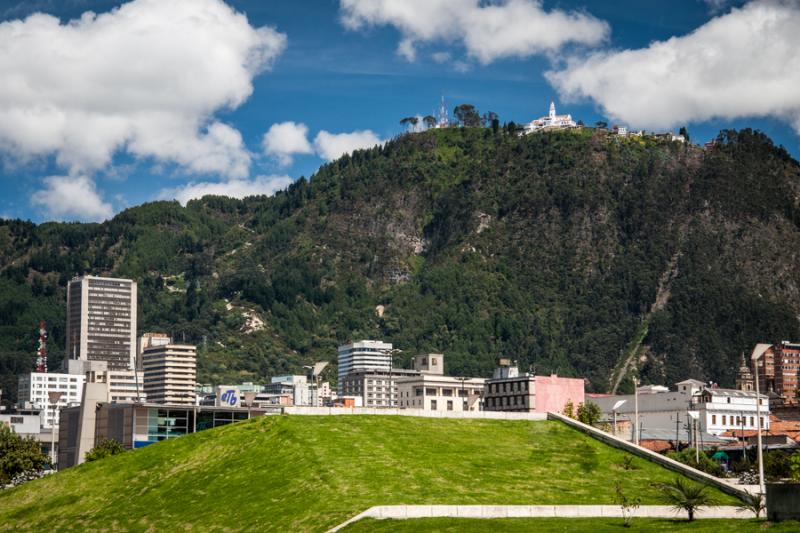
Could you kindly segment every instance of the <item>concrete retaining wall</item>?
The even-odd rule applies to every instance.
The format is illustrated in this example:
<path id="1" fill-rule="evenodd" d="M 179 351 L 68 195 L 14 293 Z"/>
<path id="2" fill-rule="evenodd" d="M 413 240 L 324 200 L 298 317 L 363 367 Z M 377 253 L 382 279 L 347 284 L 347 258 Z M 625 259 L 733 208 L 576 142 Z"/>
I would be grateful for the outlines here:
<path id="1" fill-rule="evenodd" d="M 369 415 L 402 416 L 436 418 L 471 419 L 514 420 L 539 421 L 547 420 L 547 413 L 527 413 L 484 411 L 431 411 L 419 409 L 373 408 L 355 407 L 351 408 L 341 407 L 322 407 L 292 406 L 282 408 L 281 413 L 295 415 L 315 415 L 319 416 L 336 415 Z"/>
<path id="2" fill-rule="evenodd" d="M 617 505 L 396 505 L 372 507 L 329 530 L 329 533 L 338 531 L 350 524 L 365 518 L 382 519 L 411 519 L 443 517 L 448 518 L 495 519 L 510 518 L 562 518 L 623 517 L 621 507 Z M 700 508 L 694 516 L 699 519 L 715 518 L 734 519 L 748 519 L 752 517 L 751 513 L 729 506 Z M 685 516 L 683 512 L 678 512 L 668 506 L 645 505 L 633 510 L 631 516 L 638 518 L 664 518 L 671 519 Z"/>
<path id="3" fill-rule="evenodd" d="M 586 434 L 611 446 L 627 451 L 645 459 L 659 464 L 664 467 L 697 481 L 711 485 L 730 495 L 740 498 L 746 495 L 746 491 L 723 480 L 674 460 L 628 441 L 624 440 L 583 423 L 560 414 L 550 412 L 547 416 L 549 420 L 558 420 Z"/>

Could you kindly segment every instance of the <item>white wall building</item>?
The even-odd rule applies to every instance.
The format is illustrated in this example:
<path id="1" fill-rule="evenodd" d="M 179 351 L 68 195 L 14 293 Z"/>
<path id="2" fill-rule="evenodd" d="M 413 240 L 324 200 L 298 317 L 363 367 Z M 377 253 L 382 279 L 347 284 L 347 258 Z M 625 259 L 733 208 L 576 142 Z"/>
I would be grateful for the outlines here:
<path id="1" fill-rule="evenodd" d="M 704 388 L 698 396 L 695 408 L 699 413 L 701 427 L 709 433 L 716 435 L 720 435 L 727 431 L 739 432 L 757 429 L 757 409 L 760 409 L 761 417 L 761 426 L 764 431 L 769 430 L 769 404 L 767 395 L 760 395 L 760 406 L 756 405 L 756 391 L 744 391 L 732 389 Z"/>
<path id="2" fill-rule="evenodd" d="M 542 130 L 553 129 L 557 129 L 577 127 L 576 123 L 572 118 L 570 114 L 561 115 L 557 115 L 554 102 L 551 102 L 548 115 L 534 120 L 525 126 L 525 132 L 529 133 Z"/>
<path id="3" fill-rule="evenodd" d="M 15 413 L 11 414 L 0 414 L 0 426 L 5 426 L 10 428 L 15 433 L 23 437 L 32 436 L 38 438 L 41 431 L 41 416 L 34 414 Z"/>
<path id="4" fill-rule="evenodd" d="M 58 426 L 59 409 L 80 403 L 85 379 L 85 375 L 77 375 L 57 373 L 29 373 L 19 377 L 18 386 L 18 404 L 40 409 L 41 428 L 51 428 L 54 422 Z M 54 405 L 50 404 L 48 392 L 63 392 L 61 399 Z"/>
<path id="5" fill-rule="evenodd" d="M 374 340 L 364 340 L 356 342 L 352 342 L 338 347 L 338 376 L 340 384 L 347 374 L 363 371 L 389 372 L 392 367 L 392 359 L 393 349 L 392 344 Z"/>

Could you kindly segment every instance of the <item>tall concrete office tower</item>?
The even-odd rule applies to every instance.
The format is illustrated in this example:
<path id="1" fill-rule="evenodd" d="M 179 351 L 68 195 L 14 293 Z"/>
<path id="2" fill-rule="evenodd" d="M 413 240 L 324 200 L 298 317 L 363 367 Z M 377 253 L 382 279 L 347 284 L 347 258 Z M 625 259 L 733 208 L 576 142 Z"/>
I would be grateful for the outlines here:
<path id="1" fill-rule="evenodd" d="M 68 358 L 86 361 L 106 361 L 109 370 L 125 370 L 134 368 L 137 349 L 136 335 L 137 327 L 137 285 L 133 280 L 85 276 L 70 281 L 68 285 L 67 298 L 67 315 L 66 350 Z"/>

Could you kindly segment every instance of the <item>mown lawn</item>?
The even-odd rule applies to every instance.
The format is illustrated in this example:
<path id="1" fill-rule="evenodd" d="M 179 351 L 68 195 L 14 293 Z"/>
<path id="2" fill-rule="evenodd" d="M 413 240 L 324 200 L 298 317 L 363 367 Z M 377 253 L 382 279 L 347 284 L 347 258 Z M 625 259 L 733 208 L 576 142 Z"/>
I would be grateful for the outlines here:
<path id="1" fill-rule="evenodd" d="M 323 531 L 374 505 L 410 504 L 614 504 L 614 483 L 621 482 L 626 493 L 640 495 L 643 504 L 660 503 L 652 483 L 674 479 L 674 473 L 635 457 L 632 470 L 623 467 L 624 452 L 609 447 L 558 422 L 438 419 L 384 416 L 271 416 L 197 433 L 85 465 L 0 493 L 0 530 L 48 531 L 75 530 L 144 531 L 204 531 L 221 530 Z M 721 503 L 734 504 L 734 499 L 712 490 Z"/>
<path id="2" fill-rule="evenodd" d="M 795 521 L 779 523 L 770 523 L 753 520 L 700 519 L 695 521 L 662 519 L 633 519 L 629 528 L 625 528 L 621 518 L 581 518 L 573 519 L 551 518 L 520 519 L 512 518 L 491 520 L 479 519 L 428 518 L 409 520 L 377 520 L 369 519 L 361 520 L 342 530 L 343 533 L 358 533 L 362 532 L 379 533 L 433 532 L 444 533 L 512 533 L 545 532 L 593 533 L 645 531 L 649 532 L 670 531 L 688 531 L 700 533 L 714 533 L 731 532 L 744 533 L 765 531 L 772 533 L 795 532 L 800 531 L 800 523 Z"/>

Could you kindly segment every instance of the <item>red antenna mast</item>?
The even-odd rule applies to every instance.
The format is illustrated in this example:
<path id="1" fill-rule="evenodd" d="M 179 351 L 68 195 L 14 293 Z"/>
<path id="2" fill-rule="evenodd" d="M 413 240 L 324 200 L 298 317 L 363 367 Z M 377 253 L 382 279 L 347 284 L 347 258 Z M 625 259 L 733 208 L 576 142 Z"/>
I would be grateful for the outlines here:
<path id="1" fill-rule="evenodd" d="M 39 326 L 39 338 L 38 343 L 36 364 L 37 366 L 36 371 L 40 373 L 47 373 L 47 352 L 46 348 L 47 338 L 47 333 L 45 321 L 40 321 Z"/>

